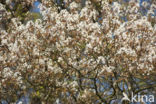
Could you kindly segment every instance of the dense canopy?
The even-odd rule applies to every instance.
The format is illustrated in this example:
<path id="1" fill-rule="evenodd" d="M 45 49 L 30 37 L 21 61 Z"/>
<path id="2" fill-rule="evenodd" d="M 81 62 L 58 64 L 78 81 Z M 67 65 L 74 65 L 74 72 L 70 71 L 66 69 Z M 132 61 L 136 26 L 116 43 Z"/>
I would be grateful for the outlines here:
<path id="1" fill-rule="evenodd" d="M 130 101 L 122 101 L 124 94 L 130 98 L 132 97 L 131 93 L 138 94 L 156 95 L 156 16 L 156 4 L 155 0 L 148 1 L 128 0 L 120 0 L 116 1 L 106 0 L 60 0 L 59 4 L 56 0 L 41 0 L 39 7 L 40 11 L 39 14 L 32 14 L 30 10 L 33 6 L 34 0 L 0 0 L 0 102 L 3 104 L 17 103 L 22 104 L 88 104 L 130 104 Z M 147 101 L 141 100 L 142 103 Z"/>

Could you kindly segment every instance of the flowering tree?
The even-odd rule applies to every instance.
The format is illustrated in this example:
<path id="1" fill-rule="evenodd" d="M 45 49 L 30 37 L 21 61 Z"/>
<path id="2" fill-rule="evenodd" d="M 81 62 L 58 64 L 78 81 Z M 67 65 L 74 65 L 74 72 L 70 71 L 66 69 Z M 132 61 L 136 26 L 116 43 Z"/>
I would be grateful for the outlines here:
<path id="1" fill-rule="evenodd" d="M 153 1 L 150 6 L 147 2 L 143 2 L 143 8 L 148 8 L 146 16 L 143 16 L 140 11 L 140 7 L 138 1 L 132 0 L 127 3 L 123 4 L 116 2 L 111 3 L 105 0 L 87 0 L 84 6 L 80 5 L 79 0 L 74 1 L 68 0 L 63 0 L 66 4 L 64 9 L 60 10 L 59 6 L 51 6 L 54 1 L 42 1 L 40 7 L 41 13 L 43 17 L 42 20 L 37 20 L 34 22 L 28 21 L 26 25 L 21 23 L 20 18 L 12 18 L 7 30 L 0 30 L 0 101 L 5 101 L 9 103 L 14 103 L 24 95 L 29 95 L 30 103 L 35 104 L 50 104 L 54 103 L 81 104 L 101 103 L 106 104 L 117 104 L 121 101 L 124 92 L 130 98 L 132 92 L 136 94 L 139 93 L 156 94 L 156 81 L 155 77 L 156 73 L 156 38 L 155 11 L 156 5 Z M 10 12 L 5 9 L 3 4 L 0 4 L 0 8 L 4 10 L 8 16 Z M 125 104 L 130 103 L 125 101 Z"/>

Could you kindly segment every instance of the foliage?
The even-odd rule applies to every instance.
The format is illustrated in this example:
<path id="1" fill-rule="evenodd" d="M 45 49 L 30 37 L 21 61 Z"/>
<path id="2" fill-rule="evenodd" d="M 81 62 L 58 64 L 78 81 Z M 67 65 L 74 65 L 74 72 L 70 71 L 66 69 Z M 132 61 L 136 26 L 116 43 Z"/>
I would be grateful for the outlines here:
<path id="1" fill-rule="evenodd" d="M 0 30 L 0 101 L 6 100 L 9 103 L 14 103 L 24 95 L 29 94 L 30 103 L 35 104 L 51 104 L 56 103 L 75 104 L 92 104 L 90 103 L 117 104 L 121 102 L 123 92 L 127 94 L 130 99 L 132 91 L 134 93 L 151 94 L 156 94 L 156 49 L 155 45 L 156 37 L 156 25 L 152 23 L 155 17 L 154 12 L 156 4 L 152 3 L 146 17 L 141 15 L 139 3 L 134 0 L 132 0 L 124 6 L 120 3 L 116 2 L 112 4 L 105 0 L 96 0 L 101 2 L 99 10 L 92 1 L 87 0 L 84 7 L 80 6 L 78 1 L 74 2 L 70 0 L 63 0 L 69 5 L 68 9 L 59 9 L 58 5 L 52 6 L 53 2 L 49 0 L 50 1 L 42 1 L 40 7 L 42 16 L 42 20 L 38 19 L 34 22 L 30 20 L 25 24 L 22 24 L 20 18 L 15 17 L 11 19 L 9 24 L 7 24 L 8 30 Z M 2 5 L 6 15 L 10 15 L 10 11 L 5 10 L 4 4 L 0 4 Z M 125 22 L 120 18 L 126 15 L 127 21 Z M 145 9 L 148 3 L 145 1 L 144 5 Z M 130 102 L 122 102 L 127 104 Z"/>

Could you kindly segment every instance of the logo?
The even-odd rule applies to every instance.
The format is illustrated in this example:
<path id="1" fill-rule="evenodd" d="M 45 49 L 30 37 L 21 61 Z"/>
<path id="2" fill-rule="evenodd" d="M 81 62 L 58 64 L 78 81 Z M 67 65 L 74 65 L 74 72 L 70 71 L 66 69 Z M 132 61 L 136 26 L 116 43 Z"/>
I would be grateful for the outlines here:
<path id="1" fill-rule="evenodd" d="M 132 91 L 131 98 L 129 98 L 127 94 L 123 92 L 123 99 L 122 97 L 121 102 L 125 101 L 134 102 L 154 102 L 155 100 L 154 99 L 154 95 L 145 95 L 135 94 L 135 96 L 133 92 Z"/>
<path id="2" fill-rule="evenodd" d="M 125 96 L 121 99 L 122 103 L 125 99 L 125 101 L 129 101 L 130 103 L 130 100 L 127 95 L 127 94 L 123 92 L 123 96 Z"/>

